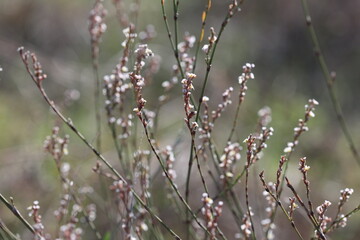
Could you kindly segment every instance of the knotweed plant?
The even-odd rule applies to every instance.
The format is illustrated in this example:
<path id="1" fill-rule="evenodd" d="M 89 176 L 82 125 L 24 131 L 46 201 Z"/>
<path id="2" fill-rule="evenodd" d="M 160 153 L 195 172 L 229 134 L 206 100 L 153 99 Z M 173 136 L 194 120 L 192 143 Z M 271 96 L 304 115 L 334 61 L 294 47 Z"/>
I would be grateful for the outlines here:
<path id="1" fill-rule="evenodd" d="M 0 194 L 0 199 L 16 218 L 20 220 L 36 240 L 53 239 L 75 240 L 82 239 L 123 239 L 127 240 L 144 239 L 288 239 L 277 226 L 285 223 L 297 239 L 328 239 L 335 230 L 346 227 L 349 218 L 360 209 L 360 205 L 347 213 L 344 206 L 354 204 L 349 200 L 354 191 L 351 187 L 340 191 L 340 199 L 336 206 L 327 200 L 327 196 L 320 202 L 314 199 L 310 181 L 312 177 L 306 157 L 299 159 L 300 186 L 293 184 L 293 177 L 289 173 L 294 167 L 290 161 L 301 142 L 301 138 L 309 129 L 309 125 L 319 103 L 314 99 L 308 100 L 303 117 L 299 119 L 279 157 L 277 170 L 273 172 L 268 169 L 261 171 L 267 158 L 268 143 L 276 133 L 270 125 L 272 119 L 270 107 L 265 106 L 258 111 L 258 118 L 253 121 L 253 132 L 246 133 L 238 126 L 242 118 L 241 113 L 247 94 L 251 94 L 251 85 L 255 84 L 255 63 L 239 64 L 237 85 L 223 87 L 224 92 L 208 93 L 209 81 L 218 80 L 210 77 L 220 42 L 231 19 L 239 12 L 244 1 L 232 0 L 226 4 L 225 15 L 219 26 L 207 26 L 207 20 L 212 9 L 212 1 L 208 0 L 199 16 L 199 33 L 179 32 L 181 3 L 177 0 L 159 2 L 172 56 L 161 56 L 152 42 L 157 36 L 154 25 L 147 25 L 144 30 L 138 23 L 141 1 L 135 0 L 127 7 L 127 1 L 114 0 L 108 6 L 102 0 L 96 0 L 89 15 L 90 48 L 96 83 L 95 87 L 96 147 L 81 131 L 75 122 L 66 116 L 55 101 L 48 94 L 43 84 L 49 77 L 42 68 L 48 69 L 35 54 L 20 47 L 18 51 L 27 72 L 47 104 L 63 124 L 57 124 L 44 142 L 44 149 L 51 155 L 59 177 L 60 189 L 59 204 L 54 212 L 54 223 L 44 222 L 41 215 L 45 214 L 38 201 L 34 201 L 29 210 L 29 218 L 22 215 L 14 203 L 13 197 L 8 199 Z M 85 184 L 77 179 L 68 160 L 69 135 L 65 134 L 72 131 L 96 157 L 91 174 L 99 180 Z M 99 60 L 101 41 L 106 33 L 106 15 L 116 17 L 123 34 L 119 42 L 120 49 L 119 60 L 111 60 L 112 68 L 105 68 L 105 63 Z M 25 238 L 13 231 L 0 220 L 0 237 L 7 239 Z M 110 153 L 102 154 L 105 137 L 109 137 L 111 145 L 106 147 Z M 112 70 L 100 78 L 99 70 L 103 68 Z M 307 224 L 298 220 L 300 214 L 307 219 Z M 276 179 L 271 182 L 266 182 L 265 175 Z M 169 119 L 179 117 L 174 123 L 168 124 Z M 203 65 L 204 72 L 198 69 L 196 65 Z M 172 131 L 178 126 L 181 121 L 180 131 Z M 170 64 L 164 64 L 160 59 L 166 59 Z M 173 105 L 179 99 L 178 110 Z M 170 130 L 163 128 L 166 124 L 171 125 Z M 102 125 L 107 125 L 106 132 L 102 131 Z M 169 4 L 173 11 L 166 11 Z M 153 93 L 154 86 L 160 90 Z M 222 100 L 216 102 L 212 100 L 218 98 Z M 197 169 L 191 168 L 195 162 Z M 178 36 L 184 36 L 181 42 Z M 167 65 L 170 69 L 164 70 Z"/>

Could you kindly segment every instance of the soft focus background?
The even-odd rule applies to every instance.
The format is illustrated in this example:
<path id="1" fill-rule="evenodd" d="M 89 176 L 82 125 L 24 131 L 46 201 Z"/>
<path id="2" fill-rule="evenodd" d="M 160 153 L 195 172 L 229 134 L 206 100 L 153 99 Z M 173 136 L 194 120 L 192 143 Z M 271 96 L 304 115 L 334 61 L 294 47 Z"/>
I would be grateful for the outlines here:
<path id="1" fill-rule="evenodd" d="M 272 124 L 276 132 L 268 143 L 268 148 L 257 169 L 267 169 L 267 179 L 274 178 L 278 160 L 286 143 L 291 140 L 297 119 L 303 116 L 304 106 L 309 98 L 314 98 L 321 103 L 316 110 L 316 117 L 309 123 L 310 131 L 304 134 L 290 164 L 289 174 L 296 180 L 300 178 L 297 172 L 297 159 L 306 155 L 311 166 L 310 177 L 315 204 L 319 205 L 326 199 L 332 201 L 335 208 L 339 195 L 339 190 L 346 187 L 354 188 L 355 193 L 346 208 L 346 212 L 359 204 L 360 180 L 360 167 L 351 155 L 332 108 L 321 70 L 313 55 L 311 42 L 306 27 L 300 1 L 246 1 L 241 10 L 229 24 L 218 47 L 206 94 L 214 100 L 213 107 L 220 101 L 221 93 L 229 86 L 235 86 L 243 64 L 247 62 L 255 63 L 255 80 L 248 83 L 249 88 L 245 102 L 241 110 L 241 122 L 236 135 L 242 141 L 256 127 L 257 110 L 268 105 L 272 110 Z M 49 94 L 92 142 L 95 134 L 93 105 L 93 79 L 88 28 L 88 14 L 93 5 L 93 1 L 0 0 L 0 65 L 3 70 L 0 74 L 0 192 L 7 197 L 13 196 L 20 211 L 26 215 L 26 208 L 35 200 L 39 200 L 44 221 L 49 233 L 54 230 L 57 224 L 52 212 L 58 207 L 60 189 L 57 172 L 52 160 L 42 149 L 43 141 L 54 125 L 59 123 L 43 100 L 24 68 L 16 50 L 20 45 L 35 52 L 49 77 L 44 84 Z M 347 122 L 358 149 L 360 145 L 360 108 L 359 103 L 360 77 L 360 1 L 323 1 L 309 1 L 313 22 L 317 30 L 322 48 L 330 69 L 337 72 L 336 89 Z M 150 23 L 154 25 L 158 36 L 148 44 L 154 53 L 161 56 L 161 67 L 151 86 L 145 90 L 149 109 L 156 107 L 150 102 L 160 94 L 161 83 L 171 77 L 171 67 L 175 63 L 162 19 L 160 1 L 142 1 L 138 22 L 138 29 L 142 30 Z M 108 27 L 100 47 L 100 76 L 110 73 L 118 61 L 124 37 L 115 16 L 115 12 L 110 1 L 104 1 L 109 13 L 106 20 Z M 98 177 L 90 169 L 95 163 L 94 155 L 65 127 L 64 132 L 70 135 L 70 153 L 67 158 L 76 174 L 78 183 L 99 190 Z M 161 146 L 171 143 L 183 124 L 181 93 L 178 85 L 173 100 L 163 110 L 160 123 L 159 141 Z M 186 32 L 198 36 L 201 13 L 207 1 L 180 1 L 179 32 L 181 36 Z M 205 36 L 208 37 L 208 27 L 213 26 L 218 31 L 227 7 L 227 1 L 213 0 Z M 30 239 L 29 231 L 0 203 L 0 218 L 13 230 L 22 234 L 25 239 Z M 360 216 L 354 216 L 347 227 L 332 235 L 334 239 L 358 239 Z M 220 147 L 224 142 L 222 132 L 230 123 L 234 110 L 233 105 L 218 123 L 216 134 Z M 276 239 L 287 239 L 294 234 L 286 221 L 280 221 Z M 111 159 L 114 155 L 110 135 L 104 122 L 105 155 Z M 184 184 L 185 164 L 186 158 L 179 157 L 176 167 L 179 176 L 177 180 L 180 187 Z M 200 205 L 201 189 L 194 188 L 191 202 L 195 207 Z M 204 71 L 203 54 L 201 52 L 197 79 L 202 80 Z M 164 218 L 168 218 L 169 210 L 164 203 L 164 209 L 159 210 Z M 235 228 L 230 227 L 224 229 L 231 237 L 236 233 Z M 231 226 L 231 218 L 224 218 L 224 223 Z M 177 219 L 171 218 L 170 222 L 174 227 Z M 256 195 L 261 198 L 260 190 L 255 190 Z M 310 226 L 306 221 L 301 220 L 304 226 Z M 105 213 L 98 209 L 100 218 Z M 107 228 L 99 223 L 101 231 Z M 255 175 L 252 181 L 258 181 Z"/>

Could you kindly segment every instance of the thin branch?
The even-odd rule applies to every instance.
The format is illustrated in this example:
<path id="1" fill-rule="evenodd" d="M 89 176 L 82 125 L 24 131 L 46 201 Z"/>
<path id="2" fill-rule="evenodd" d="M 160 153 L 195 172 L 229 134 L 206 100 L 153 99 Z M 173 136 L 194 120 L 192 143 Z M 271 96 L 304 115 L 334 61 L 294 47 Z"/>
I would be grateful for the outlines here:
<path id="1" fill-rule="evenodd" d="M 94 75 L 94 84 L 95 88 L 94 93 L 94 106 L 95 110 L 96 130 L 96 145 L 99 152 L 101 152 L 101 107 L 100 109 L 101 101 L 101 82 L 99 76 L 98 69 L 99 63 L 99 44 L 101 40 L 102 35 L 106 30 L 106 25 L 104 21 L 105 15 L 106 17 L 107 12 L 102 3 L 102 0 L 96 0 L 92 9 L 90 12 L 89 21 L 89 31 L 91 39 L 91 50 L 92 64 Z"/>
<path id="2" fill-rule="evenodd" d="M 0 229 L 3 230 L 3 231 L 6 235 L 7 236 L 12 239 L 16 240 L 20 240 L 20 238 L 12 232 L 11 231 L 0 218 Z M 3 239 L 2 233 L 1 235 L 0 233 L 0 238 Z"/>
<path id="3" fill-rule="evenodd" d="M 287 147 L 284 149 L 284 153 L 286 154 L 285 158 L 287 159 L 284 165 L 284 169 L 281 176 L 280 176 L 278 176 L 278 180 L 281 177 L 281 181 L 279 181 L 277 188 L 277 196 L 280 200 L 280 197 L 282 193 L 286 175 L 288 168 L 289 162 L 294 151 L 299 143 L 299 139 L 301 135 L 305 132 L 309 130 L 307 126 L 307 124 L 311 117 L 315 117 L 315 112 L 314 114 L 315 106 L 319 104 L 315 99 L 309 99 L 307 104 L 305 106 L 305 112 L 304 119 L 300 119 L 299 118 L 297 127 L 294 128 L 294 136 L 292 141 L 287 143 Z M 274 222 L 276 215 L 278 205 L 276 205 L 275 209 L 272 213 L 271 217 L 270 218 L 272 223 Z M 267 230 L 266 231 L 266 235 L 270 230 L 270 224 Z"/>
<path id="4" fill-rule="evenodd" d="M 147 101 L 142 97 L 143 95 L 142 91 L 144 84 L 144 79 L 141 75 L 141 71 L 143 67 L 143 60 L 152 55 L 152 51 L 146 45 L 139 45 L 136 51 L 136 61 L 134 67 L 134 71 L 130 73 L 130 77 L 134 92 L 135 101 L 137 107 L 133 110 L 136 114 L 142 125 L 147 139 L 149 144 L 159 163 L 165 176 L 169 181 L 176 194 L 180 200 L 182 202 L 197 224 L 210 235 L 211 234 L 207 229 L 197 218 L 195 214 L 187 202 L 183 197 L 177 187 L 167 170 L 163 160 L 161 158 L 157 149 L 156 142 L 153 138 L 153 134 L 150 134 L 148 130 L 148 122 L 146 118 L 146 114 L 144 112 L 144 107 Z M 189 89 L 192 87 L 191 80 L 196 76 L 193 74 L 189 76 L 188 85 Z M 188 126 L 192 134 L 195 133 L 196 126 L 193 124 Z M 187 111 L 187 121 L 195 114 Z M 188 109 L 190 105 L 185 105 L 185 108 Z M 189 124 L 189 121 L 186 122 Z"/>
<path id="5" fill-rule="evenodd" d="M 332 223 L 331 225 L 324 230 L 324 234 L 325 234 L 335 228 L 337 224 L 338 224 L 345 219 L 349 218 L 351 216 L 357 212 L 360 211 L 360 203 L 356 208 L 351 211 L 338 219 L 333 222 Z"/>
<path id="6" fill-rule="evenodd" d="M 335 92 L 334 86 L 334 82 L 336 74 L 335 72 L 330 72 L 327 64 L 323 55 L 315 29 L 313 25 L 308 5 L 306 0 L 301 0 L 302 6 L 306 21 L 307 28 L 309 32 L 314 49 L 315 56 L 319 63 L 326 83 L 327 88 L 337 119 L 344 134 L 346 140 L 349 146 L 351 152 L 353 156 L 360 166 L 360 156 L 355 146 L 354 141 L 351 135 L 345 120 L 340 103 Z"/>
<path id="7" fill-rule="evenodd" d="M 304 240 L 304 239 L 296 226 L 294 221 L 293 220 L 289 215 L 282 204 L 280 200 L 270 189 L 266 183 L 264 177 L 264 171 L 262 171 L 259 175 L 261 181 L 266 192 L 268 192 L 272 198 L 276 201 L 277 205 L 280 207 L 282 211 L 285 215 L 289 221 L 292 227 L 295 231 L 298 237 L 302 240 Z M 268 231 L 267 230 L 265 236 L 267 236 Z"/>
<path id="8" fill-rule="evenodd" d="M 206 87 L 213 60 L 215 55 L 217 44 L 218 44 L 222 34 L 228 23 L 233 16 L 234 15 L 234 11 L 238 11 L 238 5 L 237 0 L 233 0 L 233 4 L 230 4 L 228 12 L 224 20 L 221 25 L 220 31 L 214 43 L 214 45 L 212 49 L 211 55 L 207 62 L 207 67 L 206 72 L 199 99 L 197 109 L 195 106 L 196 112 L 195 122 L 198 122 L 199 120 L 202 102 L 204 95 L 205 91 L 205 87 Z M 185 191 L 186 195 L 186 199 L 188 199 L 189 193 L 190 179 L 191 175 L 191 171 L 193 163 L 193 149 L 194 147 L 192 142 L 190 149 L 190 154 L 186 180 L 186 189 Z"/>
<path id="9" fill-rule="evenodd" d="M 177 64 L 181 74 L 181 77 L 184 78 L 185 76 L 184 72 L 181 66 L 180 60 L 178 55 L 177 46 L 174 42 L 172 38 L 172 36 L 169 25 L 167 17 L 165 10 L 165 5 L 164 0 L 161 0 L 161 4 L 162 12 L 163 17 L 167 32 L 169 40 L 171 44 L 172 49 L 174 53 L 175 58 L 177 62 Z"/>
<path id="10" fill-rule="evenodd" d="M 252 217 L 251 206 L 250 208 L 249 199 L 249 167 L 250 169 L 252 159 L 255 152 L 254 149 L 255 143 L 255 139 L 251 134 L 247 139 L 246 141 L 247 145 L 247 159 L 245 165 L 246 169 L 245 186 L 245 194 L 246 200 L 247 214 L 251 223 L 252 234 L 251 232 L 252 239 L 256 239 L 254 224 Z"/>
<path id="11" fill-rule="evenodd" d="M 0 199 L 6 206 L 21 222 L 34 234 L 36 234 L 35 230 L 34 229 L 30 223 L 24 218 L 20 212 L 15 206 L 12 201 L 12 198 L 10 198 L 11 200 L 11 204 L 0 192 Z"/>
<path id="12" fill-rule="evenodd" d="M 208 2 L 206 6 L 204 11 L 203 11 L 201 19 L 202 21 L 201 30 L 198 39 L 195 54 L 194 59 L 193 68 L 192 72 L 195 73 L 197 61 L 198 59 L 198 55 L 202 41 L 203 41 L 205 30 L 206 21 L 208 14 L 209 11 L 211 7 L 212 3 L 212 1 L 210 0 L 208 0 Z"/>
<path id="13" fill-rule="evenodd" d="M 32 57 L 35 67 L 40 65 L 36 58 L 35 54 L 30 54 L 30 52 L 24 52 L 24 48 L 20 47 L 18 50 L 20 54 L 22 60 L 25 66 L 27 71 L 38 88 L 41 94 L 46 102 L 60 119 L 77 135 L 92 152 L 96 155 L 98 159 L 106 165 L 113 173 L 117 177 L 121 180 L 126 184 L 128 184 L 124 177 L 105 159 L 103 155 L 98 152 L 98 151 L 84 136 L 75 126 L 70 118 L 66 118 L 60 111 L 56 106 L 54 102 L 48 97 L 42 85 L 42 80 L 46 78 L 46 75 L 42 73 L 41 66 L 39 69 L 35 69 L 35 73 L 32 72 L 28 63 L 29 57 Z M 181 239 L 162 219 L 153 212 L 140 197 L 132 187 L 130 189 L 135 198 L 150 214 L 154 218 L 174 237 L 177 239 Z M 39 75 L 39 70 L 41 70 L 41 75 Z"/>
<path id="14" fill-rule="evenodd" d="M 287 183 L 287 187 L 291 190 L 295 197 L 298 201 L 302 207 L 305 211 L 309 219 L 317 231 L 318 234 L 321 239 L 326 240 L 326 237 L 322 231 L 317 220 L 313 218 L 312 214 L 310 209 L 308 209 L 303 201 L 294 188 L 291 184 L 287 177 L 285 177 L 286 183 Z"/>
<path id="15" fill-rule="evenodd" d="M 200 222 L 191 208 L 184 198 L 181 194 L 176 185 L 171 178 L 161 158 L 158 153 L 158 152 L 153 144 L 153 140 L 151 140 L 150 135 L 146 126 L 146 124 L 144 125 L 143 125 L 146 137 L 153 153 L 154 153 L 166 177 L 169 181 L 173 189 L 178 197 L 197 224 L 210 235 L 210 234 L 204 225 Z M 144 124 L 144 122 L 143 120 L 139 120 L 143 123 Z"/>

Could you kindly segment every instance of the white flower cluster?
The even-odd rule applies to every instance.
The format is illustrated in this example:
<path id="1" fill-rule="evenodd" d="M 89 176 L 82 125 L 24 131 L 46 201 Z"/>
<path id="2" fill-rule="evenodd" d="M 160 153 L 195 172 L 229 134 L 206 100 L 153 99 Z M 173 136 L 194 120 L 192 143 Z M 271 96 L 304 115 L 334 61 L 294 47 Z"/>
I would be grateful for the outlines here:
<path id="1" fill-rule="evenodd" d="M 242 68 L 243 68 L 243 72 L 238 78 L 239 84 L 243 84 L 246 81 L 250 79 L 254 79 L 255 78 L 253 72 L 252 74 L 252 70 L 255 66 L 255 64 L 246 63 Z"/>
<path id="2" fill-rule="evenodd" d="M 298 122 L 298 126 L 294 128 L 294 139 L 292 142 L 288 142 L 287 145 L 288 146 L 284 148 L 284 153 L 289 153 L 293 151 L 295 147 L 298 143 L 298 139 L 302 133 L 308 131 L 309 129 L 307 126 L 307 122 L 309 121 L 310 117 L 315 117 L 315 112 L 314 114 L 315 106 L 319 104 L 315 99 L 309 99 L 308 102 L 309 103 L 305 105 L 305 115 L 304 119 L 299 119 Z"/>
<path id="3" fill-rule="evenodd" d="M 174 155 L 172 147 L 169 145 L 168 145 L 163 152 L 164 157 L 166 166 L 166 169 L 170 178 L 170 179 L 175 180 L 177 176 L 175 169 L 174 170 L 173 165 L 175 161 L 175 155 Z M 165 173 L 163 173 L 163 176 L 165 176 Z"/>

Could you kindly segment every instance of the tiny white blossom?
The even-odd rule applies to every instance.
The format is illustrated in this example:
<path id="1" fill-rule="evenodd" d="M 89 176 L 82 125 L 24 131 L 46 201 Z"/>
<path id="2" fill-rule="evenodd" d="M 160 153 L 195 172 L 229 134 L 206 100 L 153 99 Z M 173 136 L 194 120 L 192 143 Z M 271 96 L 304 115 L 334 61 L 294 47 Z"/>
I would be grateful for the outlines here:
<path id="1" fill-rule="evenodd" d="M 288 153 L 292 152 L 292 147 L 288 147 L 290 146 L 286 147 L 283 151 L 285 152 L 283 153 Z"/>
<path id="2" fill-rule="evenodd" d="M 206 96 L 203 96 L 202 101 L 204 102 L 208 102 L 209 100 L 210 99 Z"/>
<path id="3" fill-rule="evenodd" d="M 206 54 L 207 53 L 209 49 L 209 45 L 207 44 L 205 44 L 202 48 L 202 52 L 203 50 Z"/>

